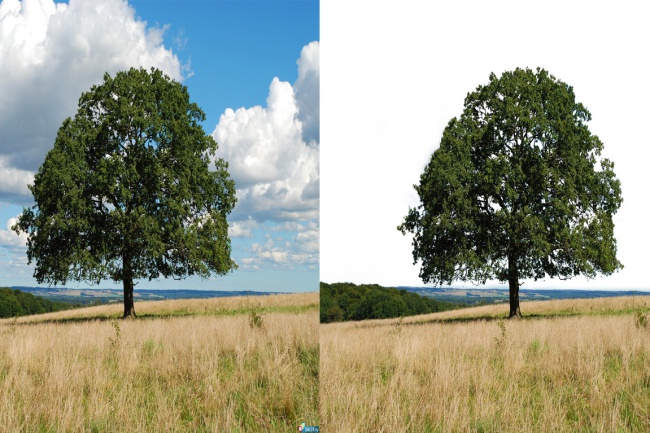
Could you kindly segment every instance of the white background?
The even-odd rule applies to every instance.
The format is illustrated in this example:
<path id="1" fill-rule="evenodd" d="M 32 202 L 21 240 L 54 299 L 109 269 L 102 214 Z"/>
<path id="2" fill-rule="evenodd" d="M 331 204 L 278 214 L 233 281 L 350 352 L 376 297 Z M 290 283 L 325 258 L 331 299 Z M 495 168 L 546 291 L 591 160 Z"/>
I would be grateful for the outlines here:
<path id="1" fill-rule="evenodd" d="M 461 114 L 466 93 L 488 82 L 490 72 L 498 74 L 517 67 L 542 68 L 574 88 L 577 99 L 593 114 L 589 129 L 605 143 L 604 156 L 614 161 L 617 176 L 621 180 L 624 202 L 614 220 L 619 259 L 626 267 L 614 275 L 590 280 L 579 278 L 568 281 L 550 280 L 524 283 L 526 288 L 650 289 L 646 281 L 650 232 L 647 222 L 650 107 L 650 67 L 650 3 L 639 1 L 598 2 L 446 1 L 348 1 L 322 0 L 321 7 L 321 140 L 321 282 L 379 283 L 385 285 L 423 285 L 418 277 L 419 267 L 412 263 L 410 239 L 396 230 L 410 207 L 419 204 L 413 187 L 440 140 L 444 128 L 450 119 Z"/>

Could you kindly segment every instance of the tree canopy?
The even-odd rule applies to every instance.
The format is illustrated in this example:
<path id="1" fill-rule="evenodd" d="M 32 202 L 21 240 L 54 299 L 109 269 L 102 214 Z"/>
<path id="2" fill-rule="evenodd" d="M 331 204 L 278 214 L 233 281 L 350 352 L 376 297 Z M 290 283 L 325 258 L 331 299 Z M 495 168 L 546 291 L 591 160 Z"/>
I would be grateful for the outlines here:
<path id="1" fill-rule="evenodd" d="M 576 102 L 573 88 L 538 67 L 536 72 L 529 69 L 517 69 L 498 77 L 491 73 L 489 83 L 466 95 L 462 116 L 450 120 L 444 131 L 441 142 L 421 176 L 419 185 L 414 185 L 420 199 L 420 205 L 410 210 L 397 230 L 413 234 L 413 263 L 421 262 L 420 276 L 424 282 L 447 284 L 460 280 L 483 284 L 489 279 L 508 281 L 510 289 L 510 316 L 520 316 L 518 291 L 522 279 L 560 278 L 566 279 L 581 275 L 592 278 L 599 274 L 609 275 L 623 267 L 616 257 L 616 243 L 612 218 L 622 203 L 620 181 L 615 177 L 613 161 L 600 157 L 604 143 L 586 127 L 592 116 L 582 103 Z"/>
<path id="2" fill-rule="evenodd" d="M 115 77 L 105 74 L 103 83 L 82 94 L 75 117 L 66 119 L 59 130 L 53 148 L 47 155 L 30 188 L 36 204 L 25 209 L 14 227 L 15 231 L 28 233 L 28 260 L 36 262 L 34 275 L 39 283 L 62 284 L 71 279 L 98 284 L 103 278 L 124 282 L 125 316 L 134 316 L 133 287 L 135 279 L 167 277 L 182 278 L 193 275 L 207 277 L 213 273 L 224 274 L 237 266 L 230 257 L 231 249 L 226 218 L 236 203 L 234 182 L 229 176 L 227 162 L 214 157 L 218 146 L 211 136 L 206 135 L 200 124 L 205 118 L 203 111 L 189 99 L 188 89 L 158 70 L 133 69 L 117 73 Z"/>

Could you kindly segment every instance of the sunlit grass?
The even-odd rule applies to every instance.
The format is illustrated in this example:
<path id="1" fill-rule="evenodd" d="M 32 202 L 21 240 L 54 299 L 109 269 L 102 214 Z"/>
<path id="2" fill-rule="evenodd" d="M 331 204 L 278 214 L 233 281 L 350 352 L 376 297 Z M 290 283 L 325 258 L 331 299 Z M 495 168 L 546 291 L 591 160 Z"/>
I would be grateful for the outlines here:
<path id="1" fill-rule="evenodd" d="M 136 303 L 136 311 L 146 319 L 117 320 L 121 306 L 104 306 L 0 321 L 0 431 L 88 431 L 98 432 L 155 431 L 186 431 L 275 432 L 294 431 L 301 420 L 318 425 L 319 346 L 318 341 L 318 293 L 295 295 Z M 251 324 L 251 317 L 258 317 L 256 326 Z"/>
<path id="2" fill-rule="evenodd" d="M 522 303 L 522 312 L 530 318 L 522 320 L 502 320 L 507 314 L 508 305 L 496 305 L 406 318 L 320 325 L 321 353 L 320 398 L 323 431 L 343 432 L 499 432 L 650 431 L 650 326 L 648 322 L 650 298 L 632 298 L 531 302 Z"/>
<path id="3" fill-rule="evenodd" d="M 525 301 L 521 303 L 521 310 L 524 317 L 530 319 L 579 316 L 605 316 L 631 314 L 637 311 L 650 312 L 650 296 L 633 296 L 629 297 L 594 298 L 590 299 L 564 299 L 541 301 Z M 355 327 L 365 327 L 386 326 L 394 324 L 401 320 L 404 324 L 449 323 L 458 323 L 470 321 L 506 319 L 510 310 L 507 302 L 487 305 L 415 316 L 400 318 L 376 320 L 367 320 L 355 322 Z"/>

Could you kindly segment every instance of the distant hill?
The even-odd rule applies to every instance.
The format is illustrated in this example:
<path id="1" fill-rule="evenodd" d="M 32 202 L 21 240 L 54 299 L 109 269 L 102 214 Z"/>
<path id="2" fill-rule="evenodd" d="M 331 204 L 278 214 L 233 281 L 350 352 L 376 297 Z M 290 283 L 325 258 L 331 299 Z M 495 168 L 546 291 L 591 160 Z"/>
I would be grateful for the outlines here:
<path id="1" fill-rule="evenodd" d="M 6 318 L 45 313 L 65 310 L 81 306 L 62 302 L 55 302 L 17 289 L 9 288 L 0 288 L 0 318 Z"/>
<path id="2" fill-rule="evenodd" d="M 17 289 L 53 301 L 84 304 L 83 305 L 117 302 L 123 302 L 123 289 L 87 288 L 78 289 L 62 288 L 24 287 L 19 286 L 15 286 L 11 289 Z M 134 292 L 134 297 L 136 301 L 179 299 L 212 298 L 238 296 L 256 296 L 276 294 L 281 294 L 282 292 L 235 291 L 199 290 L 174 289 L 172 290 L 156 290 L 136 289 Z"/>
<path id="3" fill-rule="evenodd" d="M 443 302 L 464 303 L 471 305 L 496 303 L 501 302 L 507 302 L 509 298 L 508 289 L 472 288 L 467 289 L 400 286 L 398 288 Z M 577 290 L 573 289 L 567 290 L 529 289 L 520 289 L 520 300 L 527 300 L 573 299 L 597 298 L 624 296 L 649 296 L 650 292 L 646 291 L 625 291 Z"/>
<path id="4" fill-rule="evenodd" d="M 452 309 L 467 306 L 443 302 L 402 289 L 383 287 L 375 284 L 365 285 L 356 285 L 352 283 L 337 283 L 329 284 L 320 282 L 320 315 L 321 323 L 325 323 L 352 320 L 379 319 L 424 314 Z"/>

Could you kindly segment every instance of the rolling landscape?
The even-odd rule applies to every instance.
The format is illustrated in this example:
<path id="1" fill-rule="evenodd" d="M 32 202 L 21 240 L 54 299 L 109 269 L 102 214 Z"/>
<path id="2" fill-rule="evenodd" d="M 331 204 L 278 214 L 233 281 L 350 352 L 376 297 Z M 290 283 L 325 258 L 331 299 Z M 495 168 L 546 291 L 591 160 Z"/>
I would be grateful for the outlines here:
<path id="1" fill-rule="evenodd" d="M 507 302 L 509 294 L 508 289 L 490 288 L 478 288 L 472 289 L 462 288 L 441 288 L 398 286 L 397 289 L 403 289 L 420 295 L 425 297 L 429 297 L 439 301 L 472 305 L 499 302 Z M 646 296 L 650 295 L 649 291 L 628 290 L 624 291 L 616 290 L 557 289 L 520 289 L 520 296 L 522 300 L 578 299 L 597 298 L 628 296 Z"/>
<path id="2" fill-rule="evenodd" d="M 319 424 L 318 398 L 319 358 L 318 293 L 136 302 L 138 320 L 119 320 L 122 306 L 118 303 L 0 320 L 0 424 L 4 431 L 64 432 L 69 431 L 107 432 L 156 431 L 211 431 L 248 432 L 294 431 L 301 421 L 315 426 Z"/>
<path id="3" fill-rule="evenodd" d="M 123 289 L 93 288 L 68 288 L 46 287 L 34 287 L 14 286 L 10 289 L 15 289 L 32 294 L 41 298 L 57 302 L 65 302 L 75 304 L 95 304 L 100 303 L 123 302 Z M 259 296 L 282 293 L 281 292 L 245 291 L 201 290 L 178 289 L 162 290 L 148 289 L 138 289 L 133 295 L 136 300 L 143 301 L 182 299 L 212 298 L 238 296 Z"/>
<path id="4" fill-rule="evenodd" d="M 523 319 L 503 320 L 507 315 L 507 306 L 496 304 L 407 317 L 323 324 L 320 331 L 320 390 L 322 431 L 349 432 L 454 432 L 458 431 L 501 432 L 650 431 L 650 296 L 626 296 L 612 298 L 535 301 L 522 301 Z"/>

